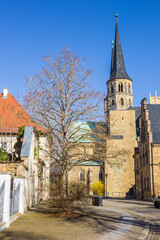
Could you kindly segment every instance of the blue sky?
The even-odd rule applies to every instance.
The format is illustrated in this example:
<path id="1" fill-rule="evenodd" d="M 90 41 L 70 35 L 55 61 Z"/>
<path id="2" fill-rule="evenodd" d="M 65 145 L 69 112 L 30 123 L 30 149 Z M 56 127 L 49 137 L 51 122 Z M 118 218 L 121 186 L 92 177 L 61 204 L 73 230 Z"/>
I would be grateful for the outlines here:
<path id="1" fill-rule="evenodd" d="M 106 82 L 109 78 L 111 53 L 111 42 L 114 38 L 115 28 L 115 16 L 116 10 L 119 16 L 118 19 L 119 29 L 122 47 L 126 68 L 129 75 L 133 80 L 133 87 L 134 105 L 138 106 L 143 97 L 148 97 L 149 91 L 153 94 L 156 89 L 160 95 L 160 31 L 160 0 L 148 0 L 4 0 L 0 0 L 0 91 L 6 86 L 15 97 L 19 92 L 22 96 L 27 92 L 23 83 L 24 76 L 29 76 L 40 70 L 42 57 L 50 51 L 59 52 L 63 46 L 70 46 L 71 50 L 80 57 L 86 57 L 89 65 L 93 71 L 92 76 L 92 85 L 99 90 L 106 92 Z"/>

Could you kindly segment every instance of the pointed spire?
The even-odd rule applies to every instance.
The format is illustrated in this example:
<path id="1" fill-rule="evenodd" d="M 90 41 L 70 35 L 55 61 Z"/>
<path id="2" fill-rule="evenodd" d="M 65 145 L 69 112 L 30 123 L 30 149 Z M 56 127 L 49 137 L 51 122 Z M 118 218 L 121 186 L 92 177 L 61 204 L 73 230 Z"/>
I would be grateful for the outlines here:
<path id="1" fill-rule="evenodd" d="M 122 50 L 120 40 L 118 28 L 118 23 L 117 19 L 118 15 L 117 12 L 115 16 L 116 18 L 116 24 L 115 37 L 115 41 L 114 50 L 112 47 L 112 53 L 111 68 L 110 79 L 108 80 L 117 79 L 131 79 L 128 75 L 126 71 L 124 62 Z"/>

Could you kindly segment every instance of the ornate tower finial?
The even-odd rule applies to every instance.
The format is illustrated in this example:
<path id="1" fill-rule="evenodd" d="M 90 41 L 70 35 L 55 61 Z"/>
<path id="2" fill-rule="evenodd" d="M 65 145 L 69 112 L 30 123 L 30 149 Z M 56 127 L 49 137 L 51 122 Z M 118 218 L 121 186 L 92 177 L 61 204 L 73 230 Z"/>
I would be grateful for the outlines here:
<path id="1" fill-rule="evenodd" d="M 112 39 L 112 49 L 114 49 L 114 41 Z"/>
<path id="2" fill-rule="evenodd" d="M 116 24 L 118 21 L 118 16 L 117 11 L 115 15 L 116 19 Z"/>

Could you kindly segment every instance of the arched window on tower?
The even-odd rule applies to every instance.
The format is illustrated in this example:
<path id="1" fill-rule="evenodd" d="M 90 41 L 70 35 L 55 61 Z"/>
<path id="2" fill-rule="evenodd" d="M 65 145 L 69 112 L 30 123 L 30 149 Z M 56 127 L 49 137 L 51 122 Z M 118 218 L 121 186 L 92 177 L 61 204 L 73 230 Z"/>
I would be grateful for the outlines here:
<path id="1" fill-rule="evenodd" d="M 85 181 L 85 174 L 84 170 L 81 170 L 80 173 L 80 181 Z"/>
<path id="2" fill-rule="evenodd" d="M 128 93 L 131 93 L 131 86 L 129 82 L 128 85 Z"/>
<path id="3" fill-rule="evenodd" d="M 129 106 L 131 106 L 131 99 L 129 99 Z"/>
<path id="4" fill-rule="evenodd" d="M 119 92 L 123 92 L 123 85 L 124 84 L 120 83 L 118 85 L 118 90 Z"/>
<path id="5" fill-rule="evenodd" d="M 114 104 L 114 100 L 112 98 L 112 107 Z"/>
<path id="6" fill-rule="evenodd" d="M 120 103 L 123 107 L 124 103 L 124 99 L 122 97 L 120 100 Z"/>
<path id="7" fill-rule="evenodd" d="M 115 93 L 114 92 L 114 87 L 115 86 L 111 85 L 111 94 Z"/>
<path id="8" fill-rule="evenodd" d="M 121 92 L 123 92 L 123 84 L 121 82 Z"/>

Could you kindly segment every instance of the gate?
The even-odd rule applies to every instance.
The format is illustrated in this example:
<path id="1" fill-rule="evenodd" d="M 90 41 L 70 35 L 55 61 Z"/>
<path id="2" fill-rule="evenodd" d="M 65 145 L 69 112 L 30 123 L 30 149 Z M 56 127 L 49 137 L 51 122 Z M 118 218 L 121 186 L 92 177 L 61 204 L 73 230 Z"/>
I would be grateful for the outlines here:
<path id="1" fill-rule="evenodd" d="M 12 216 L 19 212 L 19 203 L 20 187 L 20 183 L 19 183 L 16 188 L 13 189 L 13 191 L 11 191 L 10 206 L 10 216 Z"/>
<path id="2" fill-rule="evenodd" d="M 3 219 L 3 213 L 4 199 L 5 183 L 5 181 L 4 181 L 0 188 L 0 223 Z"/>

